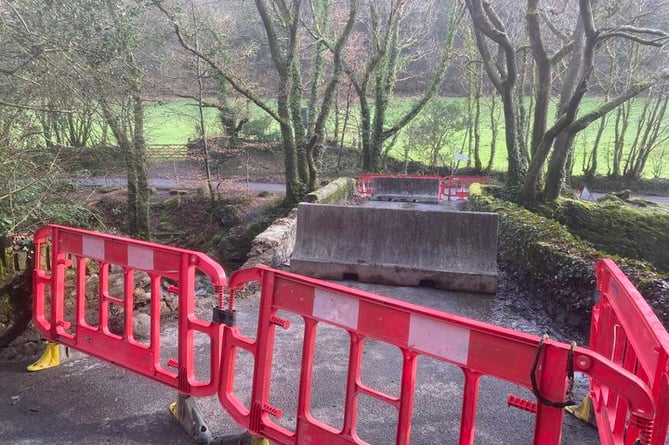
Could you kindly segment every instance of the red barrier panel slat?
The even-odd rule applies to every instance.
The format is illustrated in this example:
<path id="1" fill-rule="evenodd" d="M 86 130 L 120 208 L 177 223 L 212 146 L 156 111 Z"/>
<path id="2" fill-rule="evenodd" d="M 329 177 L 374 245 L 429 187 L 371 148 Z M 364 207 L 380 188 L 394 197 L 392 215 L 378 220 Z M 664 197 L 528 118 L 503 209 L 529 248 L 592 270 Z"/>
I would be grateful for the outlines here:
<path id="1" fill-rule="evenodd" d="M 273 297 L 277 307 L 283 308 L 294 313 L 304 316 L 309 316 L 313 313 L 314 297 L 314 293 L 313 288 L 305 284 L 295 281 L 282 280 L 276 284 Z"/>
<path id="2" fill-rule="evenodd" d="M 412 418 L 414 398 L 416 382 L 417 362 L 418 355 L 406 350 L 402 350 L 403 355 L 402 374 L 402 378 L 399 398 L 397 430 L 396 436 L 398 445 L 408 445 L 410 442 L 410 430 Z"/>
<path id="3" fill-rule="evenodd" d="M 64 232 L 59 236 L 60 246 L 55 246 L 58 248 L 81 256 L 83 249 L 83 237 L 79 235 L 71 234 L 73 233 Z"/>
<path id="4" fill-rule="evenodd" d="M 120 243 L 115 240 L 109 240 L 105 239 L 103 246 L 104 250 L 98 254 L 103 254 L 103 259 L 111 263 L 130 266 L 128 259 L 128 245 L 125 243 Z M 84 237 L 84 247 L 86 244 L 86 242 L 89 237 Z"/>
<path id="5" fill-rule="evenodd" d="M 656 369 L 658 365 L 659 350 L 669 350 L 669 338 L 662 324 L 637 290 L 611 260 L 602 260 L 597 266 L 598 288 L 604 298 L 601 304 L 607 304 L 611 306 L 628 339 L 639 356 L 639 360 L 645 369 Z"/>
<path id="6" fill-rule="evenodd" d="M 486 335 L 481 333 L 473 333 L 474 337 L 470 343 L 469 365 L 484 374 L 493 375 L 499 373 L 500 377 L 511 382 L 527 387 L 530 383 L 528 370 L 532 363 L 536 352 L 536 345 L 529 339 L 523 339 L 529 342 L 524 344 L 507 338 Z"/>
<path id="7" fill-rule="evenodd" d="M 341 434 L 350 438 L 354 431 L 356 423 L 358 395 L 361 391 L 358 381 L 358 377 L 360 372 L 362 361 L 362 350 L 363 342 L 361 338 L 353 334 L 350 338 L 349 360 L 347 376 L 343 426 Z M 308 411 L 311 407 L 306 407 Z M 305 410 L 304 414 L 309 412 Z"/>
<path id="8" fill-rule="evenodd" d="M 556 364 L 567 362 L 566 350 L 561 350 L 552 348 L 545 351 L 542 367 L 542 371 L 538 379 L 538 384 L 544 397 L 550 400 L 563 400 L 565 392 L 566 369 Z M 563 416 L 563 410 L 558 408 L 539 403 L 537 407 L 536 419 L 534 437 L 534 444 L 555 443 L 561 443 Z"/>
<path id="9" fill-rule="evenodd" d="M 465 369 L 463 369 L 465 380 L 464 378 L 463 398 L 461 416 L 461 422 L 459 440 L 459 445 L 471 445 L 474 443 L 477 408 L 479 387 L 480 378 L 481 374 Z"/>
<path id="10" fill-rule="evenodd" d="M 665 396 L 669 393 L 669 373 L 665 369 L 661 377 L 661 378 L 655 380 L 656 384 L 653 390 L 656 402 L 656 414 L 651 444 L 656 445 L 664 444 L 668 429 L 669 429 L 669 397 Z"/>
<path id="11" fill-rule="evenodd" d="M 409 313 L 393 310 L 384 306 L 371 304 L 366 301 L 361 301 L 359 309 L 360 320 L 364 320 L 365 332 L 368 336 L 387 342 L 395 344 L 403 344 L 407 341 L 405 332 L 409 332 L 409 327 L 411 318 Z"/>

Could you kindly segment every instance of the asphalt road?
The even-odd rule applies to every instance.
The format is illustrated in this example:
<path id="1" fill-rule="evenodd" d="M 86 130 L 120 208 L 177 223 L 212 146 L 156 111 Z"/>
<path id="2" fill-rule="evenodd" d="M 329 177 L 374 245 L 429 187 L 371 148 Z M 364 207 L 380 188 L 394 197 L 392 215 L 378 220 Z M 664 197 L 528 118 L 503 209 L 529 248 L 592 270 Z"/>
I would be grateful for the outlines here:
<path id="1" fill-rule="evenodd" d="M 177 397 L 173 390 L 113 365 L 91 358 L 84 358 L 47 371 L 32 373 L 24 371 L 28 362 L 0 363 L 0 443 L 23 445 L 69 444 L 176 445 L 195 443 L 168 412 L 168 406 Z M 463 377 L 459 368 L 430 359 L 420 358 L 418 369 L 418 381 L 412 426 L 412 444 L 457 444 Z M 515 304 L 504 297 L 450 292 L 436 289 L 392 287 L 359 283 L 344 283 L 354 287 L 537 335 L 547 331 L 555 338 L 569 341 L 571 333 L 558 330 L 538 314 L 519 313 Z M 344 331 L 334 328 L 319 329 L 313 381 L 312 411 L 318 419 L 335 427 L 341 427 L 348 351 L 348 338 Z M 481 384 L 475 444 L 528 444 L 532 443 L 533 415 L 506 406 L 509 392 L 532 399 L 528 391 L 490 378 L 484 378 Z M 296 399 L 303 330 L 303 320 L 288 314 L 279 314 L 291 320 L 292 326 L 287 330 L 278 330 L 272 378 L 272 404 L 283 409 L 284 414 L 279 423 L 289 428 L 295 425 Z M 367 342 L 363 356 L 362 381 L 376 389 L 396 395 L 399 387 L 401 358 L 399 350 L 379 342 Z M 373 399 L 362 397 L 358 414 L 358 432 L 363 439 L 373 444 L 394 444 L 397 411 Z M 226 414 L 215 397 L 198 399 L 201 411 L 215 436 L 242 431 Z M 586 445 L 600 443 L 596 431 L 565 415 L 563 444 Z M 238 305 L 238 324 L 248 336 L 253 336 L 257 316 L 258 300 L 241 300 Z M 252 373 L 251 359 L 243 353 L 237 360 L 235 390 L 243 401 L 248 392 Z M 161 335 L 164 347 L 161 362 L 176 354 L 176 324 L 166 323 Z M 254 191 L 283 192 L 283 184 L 252 184 L 248 187 Z M 208 346 L 204 338 L 197 338 L 197 357 L 207 356 Z M 577 390 L 584 395 L 588 383 L 581 377 L 577 382 Z M 114 180 L 106 178 L 86 185 L 115 185 Z M 175 187 L 169 180 L 150 184 L 155 187 Z"/>
<path id="2" fill-rule="evenodd" d="M 285 184 L 260 183 L 256 182 L 248 182 L 240 180 L 228 180 L 214 184 L 220 188 L 237 188 L 254 192 L 268 192 L 280 194 L 285 193 Z M 178 180 L 162 178 L 149 178 L 149 186 L 160 189 L 175 189 L 179 188 L 194 189 L 205 186 L 205 182 L 200 180 Z M 91 187 L 117 186 L 122 187 L 126 187 L 127 183 L 127 178 L 119 177 L 89 177 L 71 179 L 82 186 Z"/>
<path id="3" fill-rule="evenodd" d="M 669 196 L 646 195 L 636 194 L 629 195 L 633 198 L 638 198 L 657 203 L 664 204 L 665 206 L 669 206 Z M 592 200 L 596 200 L 606 195 L 605 193 L 593 192 L 591 194 Z"/>
<path id="4" fill-rule="evenodd" d="M 70 444 L 115 444 L 128 445 L 151 444 L 161 445 L 194 443 L 167 411 L 168 405 L 177 395 L 170 389 L 117 367 L 92 358 L 85 358 L 53 369 L 35 373 L 25 372 L 26 362 L 0 363 L 0 443 L 23 445 Z M 412 430 L 412 444 L 457 443 L 463 377 L 460 369 L 435 360 L 420 358 Z M 393 287 L 347 282 L 352 286 L 534 334 L 549 330 L 555 336 L 569 339 L 569 333 L 555 331 L 547 319 L 543 325 L 518 315 L 508 301 L 486 295 L 457 293 L 434 289 Z M 529 391 L 485 377 L 481 385 L 476 436 L 476 444 L 531 444 L 534 415 L 505 406 L 508 392 L 530 398 Z M 335 427 L 341 427 L 344 384 L 348 353 L 348 340 L 344 331 L 335 328 L 319 329 L 313 387 L 312 411 L 317 418 Z M 288 427 L 295 426 L 297 383 L 303 333 L 301 319 L 287 314 L 279 314 L 291 319 L 293 325 L 287 330 L 278 329 L 272 378 L 272 404 L 283 409 L 284 414 L 279 423 Z M 378 342 L 369 342 L 364 348 L 362 374 L 363 382 L 379 390 L 397 395 L 400 378 L 400 353 L 398 349 Z M 358 432 L 362 438 L 373 444 L 394 444 L 396 410 L 364 396 L 360 402 Z M 199 399 L 201 411 L 215 436 L 241 431 L 225 413 L 215 397 Z M 566 415 L 563 444 L 599 444 L 596 431 Z M 238 307 L 238 324 L 246 335 L 254 336 L 258 305 L 257 299 L 240 300 Z M 242 354 L 237 361 L 235 391 L 243 401 L 248 392 L 252 369 L 249 356 Z M 175 353 L 176 326 L 172 321 L 163 331 L 164 359 Z M 198 356 L 207 356 L 208 344 L 199 337 Z M 587 386 L 581 378 L 577 386 L 582 393 Z"/>
<path id="5" fill-rule="evenodd" d="M 246 189 L 253 192 L 268 192 L 280 194 L 285 193 L 285 184 L 249 182 L 238 180 L 231 180 L 218 183 L 219 187 Z M 149 186 L 164 189 L 169 188 L 197 188 L 204 185 L 204 181 L 179 180 L 160 178 L 149 178 Z M 115 185 L 116 186 L 126 187 L 127 179 L 122 177 L 91 177 L 75 179 L 82 186 L 98 187 Z M 643 195 L 637 194 L 630 195 L 635 198 L 639 198 L 669 206 L 669 196 Z M 591 192 L 591 199 L 594 200 L 604 197 L 605 193 L 595 192 Z"/>

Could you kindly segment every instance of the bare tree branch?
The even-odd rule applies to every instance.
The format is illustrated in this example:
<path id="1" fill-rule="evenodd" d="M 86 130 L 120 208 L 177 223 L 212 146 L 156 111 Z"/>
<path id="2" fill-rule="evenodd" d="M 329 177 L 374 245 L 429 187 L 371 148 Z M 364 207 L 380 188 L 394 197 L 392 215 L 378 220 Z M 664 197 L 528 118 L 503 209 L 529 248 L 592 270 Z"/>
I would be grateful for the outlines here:
<path id="1" fill-rule="evenodd" d="M 562 47 L 555 53 L 551 56 L 550 60 L 552 65 L 555 65 L 559 63 L 573 50 L 574 46 L 574 40 L 572 40 Z"/>
<path id="2" fill-rule="evenodd" d="M 647 82 L 634 85 L 620 95 L 601 105 L 595 110 L 586 114 L 573 122 L 568 127 L 568 131 L 572 133 L 576 133 L 586 128 L 591 123 L 600 118 L 614 109 L 657 84 L 659 81 L 669 79 L 669 73 Z"/>
<path id="3" fill-rule="evenodd" d="M 282 121 L 281 117 L 265 102 L 251 91 L 243 86 L 228 72 L 221 67 L 211 58 L 188 43 L 183 35 L 181 28 L 176 19 L 163 5 L 160 0 L 154 0 L 153 3 L 166 17 L 172 25 L 175 33 L 182 47 L 199 58 L 204 61 L 231 85 L 234 90 L 246 97 L 278 122 Z"/>
<path id="4" fill-rule="evenodd" d="M 19 104 L 10 102 L 0 99 L 0 105 L 13 108 L 33 111 L 48 112 L 68 114 L 74 114 L 78 111 L 74 110 L 67 110 L 51 109 L 42 107 Z"/>
<path id="5" fill-rule="evenodd" d="M 561 31 L 545 13 L 543 10 L 540 13 L 541 18 L 551 32 L 561 40 L 566 43 L 571 40 L 569 36 L 565 33 Z"/>
<path id="6" fill-rule="evenodd" d="M 442 82 L 452 55 L 452 51 L 456 32 L 465 10 L 462 6 L 459 5 L 454 8 L 453 14 L 451 15 L 452 19 L 448 27 L 448 38 L 444 45 L 442 52 L 442 56 L 437 70 L 429 87 L 418 102 L 400 119 L 398 123 L 391 128 L 384 131 L 383 134 L 384 140 L 395 134 L 416 117 L 434 95 L 438 87 Z"/>
<path id="7" fill-rule="evenodd" d="M 23 27 L 26 34 L 32 34 L 32 32 L 28 26 L 26 22 L 18 11 L 10 1 L 4 0 L 4 3 L 10 8 L 21 23 Z"/>
<path id="8" fill-rule="evenodd" d="M 617 30 L 606 32 L 601 32 L 598 37 L 598 42 L 617 37 L 633 41 L 642 45 L 661 47 L 669 43 L 669 33 L 665 33 L 660 31 L 654 30 L 662 34 L 641 32 L 638 30 L 629 29 L 628 31 L 618 29 Z M 658 36 L 655 38 L 645 38 L 640 36 L 642 35 L 649 35 Z M 624 27 L 627 28 L 634 28 L 632 27 Z"/>

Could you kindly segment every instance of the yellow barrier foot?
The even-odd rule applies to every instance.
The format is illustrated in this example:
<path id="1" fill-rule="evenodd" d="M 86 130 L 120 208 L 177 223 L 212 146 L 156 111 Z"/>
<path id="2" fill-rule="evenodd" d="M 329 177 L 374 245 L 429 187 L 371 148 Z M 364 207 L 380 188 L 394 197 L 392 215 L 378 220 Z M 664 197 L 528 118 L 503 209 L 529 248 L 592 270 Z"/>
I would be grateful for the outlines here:
<path id="1" fill-rule="evenodd" d="M 26 367 L 27 371 L 34 372 L 56 367 L 63 363 L 85 357 L 85 354 L 54 342 L 48 342 L 45 350 L 40 358 L 36 362 Z"/>
<path id="2" fill-rule="evenodd" d="M 199 444 L 209 444 L 212 439 L 212 435 L 203 418 L 197 405 L 195 398 L 188 395 L 179 394 L 177 401 L 170 405 L 169 410 L 193 439 Z"/>
<path id="3" fill-rule="evenodd" d="M 583 422 L 588 424 L 596 428 L 596 421 L 592 404 L 591 397 L 585 396 L 582 401 L 580 405 L 567 407 L 564 410 Z"/>
<path id="4" fill-rule="evenodd" d="M 218 437 L 212 440 L 208 445 L 270 445 L 270 442 L 266 439 L 262 437 L 256 436 L 252 436 L 248 431 L 243 433 L 234 435 L 227 435 L 222 437 Z"/>
<path id="5" fill-rule="evenodd" d="M 27 367 L 27 371 L 34 372 L 56 367 L 60 365 L 60 346 L 58 343 L 48 342 L 45 350 L 40 358 L 35 362 Z"/>

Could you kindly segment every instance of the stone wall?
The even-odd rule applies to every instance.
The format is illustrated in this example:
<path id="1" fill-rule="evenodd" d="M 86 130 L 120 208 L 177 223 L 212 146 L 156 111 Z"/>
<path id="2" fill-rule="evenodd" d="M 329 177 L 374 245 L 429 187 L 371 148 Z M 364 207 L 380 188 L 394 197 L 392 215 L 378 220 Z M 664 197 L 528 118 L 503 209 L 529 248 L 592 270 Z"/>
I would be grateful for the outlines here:
<path id="1" fill-rule="evenodd" d="M 294 208 L 288 216 L 277 220 L 263 232 L 254 239 L 246 262 L 242 268 L 264 265 L 275 268 L 279 268 L 287 264 L 293 251 L 295 243 L 297 218 L 297 212 Z M 307 195 L 305 201 L 314 203 L 331 204 L 344 202 L 352 198 L 355 193 L 355 180 L 351 178 L 340 178 Z"/>

